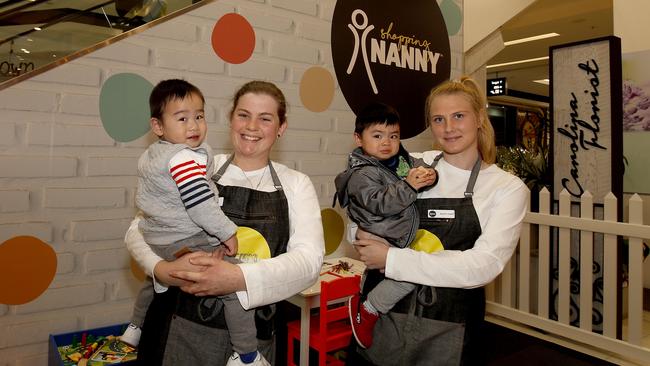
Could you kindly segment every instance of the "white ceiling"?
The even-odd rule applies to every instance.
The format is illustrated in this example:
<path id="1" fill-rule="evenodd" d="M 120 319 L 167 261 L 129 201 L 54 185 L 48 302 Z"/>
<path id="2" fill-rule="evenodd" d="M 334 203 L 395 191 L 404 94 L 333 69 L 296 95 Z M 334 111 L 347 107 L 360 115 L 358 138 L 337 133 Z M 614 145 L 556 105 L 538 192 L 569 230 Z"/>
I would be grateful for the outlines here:
<path id="1" fill-rule="evenodd" d="M 549 55 L 549 47 L 579 41 L 606 36 L 613 35 L 613 7 L 612 0 L 538 0 L 531 5 L 500 28 L 504 41 L 508 41 L 552 32 L 559 33 L 560 36 L 506 47 L 487 63 L 488 65 L 540 57 Z M 506 77 L 508 89 L 545 96 L 549 95 L 548 86 L 532 82 L 535 80 L 548 78 L 548 60 L 487 69 L 487 78 Z"/>

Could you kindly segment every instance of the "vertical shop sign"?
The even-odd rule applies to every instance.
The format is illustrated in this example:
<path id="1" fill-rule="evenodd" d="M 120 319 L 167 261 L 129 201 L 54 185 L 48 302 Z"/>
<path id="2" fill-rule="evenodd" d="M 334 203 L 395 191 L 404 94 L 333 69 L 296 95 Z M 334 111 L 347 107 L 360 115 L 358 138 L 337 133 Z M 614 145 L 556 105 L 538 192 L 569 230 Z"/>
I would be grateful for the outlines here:
<path id="1" fill-rule="evenodd" d="M 554 174 L 553 185 L 554 198 L 558 199 L 558 193 L 565 188 L 576 202 L 585 191 L 591 192 L 594 198 L 594 202 L 601 203 L 608 192 L 613 192 L 620 200 L 622 192 L 622 103 L 621 56 L 620 39 L 615 37 L 607 37 L 552 47 L 550 51 L 551 67 L 550 73 L 552 82 L 551 104 L 553 128 L 552 139 L 552 170 Z"/>
<path id="2" fill-rule="evenodd" d="M 580 207 L 577 203 L 586 190 L 592 194 L 594 203 L 602 204 L 606 195 L 611 191 L 618 199 L 618 219 L 621 215 L 622 181 L 622 79 L 620 38 L 605 37 L 550 48 L 551 107 L 552 123 L 550 168 L 553 173 L 553 194 L 556 201 L 564 188 L 576 203 L 571 206 L 571 216 L 580 216 Z M 578 232 L 572 231 L 568 242 L 561 242 L 557 230 L 553 230 L 551 303 L 550 318 L 558 319 L 559 286 L 559 247 L 570 245 L 570 324 L 580 326 L 580 280 L 581 237 Z M 602 234 L 593 234 L 592 284 L 593 296 L 591 310 L 592 331 L 603 332 L 603 288 L 604 242 Z M 603 219 L 603 205 L 596 205 L 592 214 L 594 219 Z M 617 300 L 620 306 L 622 292 L 618 291 Z M 617 260 L 620 267 L 620 251 Z"/>
<path id="3" fill-rule="evenodd" d="M 413 137 L 425 130 L 424 105 L 426 97 L 433 87 L 449 78 L 451 67 L 450 42 L 443 16 L 436 1 L 426 0 L 410 0 L 407 5 L 403 2 L 388 0 L 363 1 L 359 0 L 337 1 L 333 16 L 331 34 L 331 44 L 334 67 L 338 82 L 343 94 L 351 109 L 357 113 L 371 101 L 383 102 L 394 106 L 399 112 L 403 122 L 401 130 L 402 138 Z"/>

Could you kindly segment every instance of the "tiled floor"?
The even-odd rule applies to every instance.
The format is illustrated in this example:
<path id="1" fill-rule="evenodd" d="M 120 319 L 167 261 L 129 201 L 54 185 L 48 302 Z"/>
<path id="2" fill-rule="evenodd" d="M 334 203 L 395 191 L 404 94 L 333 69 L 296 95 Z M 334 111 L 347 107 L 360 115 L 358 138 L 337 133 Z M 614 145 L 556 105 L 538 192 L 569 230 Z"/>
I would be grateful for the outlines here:
<path id="1" fill-rule="evenodd" d="M 570 365 L 580 366 L 584 365 L 609 366 L 614 364 L 549 342 L 490 323 L 486 322 L 485 352 L 486 366 L 518 366 L 522 365 L 531 366 L 559 366 Z"/>

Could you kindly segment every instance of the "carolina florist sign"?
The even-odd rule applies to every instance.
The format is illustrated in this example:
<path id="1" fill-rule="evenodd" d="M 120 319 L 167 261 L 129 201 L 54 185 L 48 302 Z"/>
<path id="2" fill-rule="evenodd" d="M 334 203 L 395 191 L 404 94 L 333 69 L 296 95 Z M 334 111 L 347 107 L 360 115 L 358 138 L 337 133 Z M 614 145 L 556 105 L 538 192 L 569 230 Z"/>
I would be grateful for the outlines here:
<path id="1" fill-rule="evenodd" d="M 622 191 L 622 105 L 621 56 L 620 39 L 613 37 L 607 37 L 566 45 L 552 47 L 550 58 L 552 87 L 551 102 L 553 127 L 552 140 L 552 170 L 554 174 L 553 188 L 555 200 L 564 188 L 576 200 L 586 191 L 592 192 L 594 202 L 601 203 L 608 192 L 612 192 L 620 198 Z"/>

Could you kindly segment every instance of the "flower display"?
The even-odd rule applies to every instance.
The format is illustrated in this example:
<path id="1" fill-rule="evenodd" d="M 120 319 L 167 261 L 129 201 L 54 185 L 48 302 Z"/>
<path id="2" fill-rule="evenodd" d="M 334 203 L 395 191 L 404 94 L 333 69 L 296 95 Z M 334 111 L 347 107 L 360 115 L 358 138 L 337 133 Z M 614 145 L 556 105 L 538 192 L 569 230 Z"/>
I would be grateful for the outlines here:
<path id="1" fill-rule="evenodd" d="M 637 85 L 631 80 L 624 80 L 623 85 L 623 131 L 650 131 L 650 97 L 644 88 Z"/>

